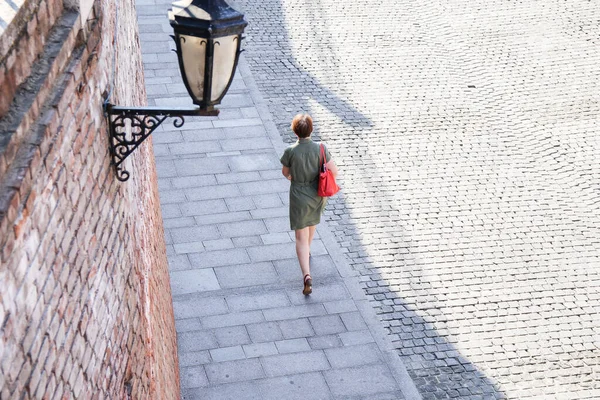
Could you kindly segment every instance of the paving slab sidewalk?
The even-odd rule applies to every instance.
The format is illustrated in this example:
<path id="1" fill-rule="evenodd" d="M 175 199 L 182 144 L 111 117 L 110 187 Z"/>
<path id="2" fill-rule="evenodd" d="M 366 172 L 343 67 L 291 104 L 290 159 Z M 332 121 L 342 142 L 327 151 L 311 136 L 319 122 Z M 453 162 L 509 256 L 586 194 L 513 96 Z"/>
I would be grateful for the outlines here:
<path id="1" fill-rule="evenodd" d="M 281 176 L 279 157 L 285 147 L 246 63 L 242 57 L 234 83 L 220 108 L 220 117 L 188 118 L 180 130 L 165 122 L 153 135 L 170 269 L 177 329 L 182 393 L 183 399 L 420 399 L 418 392 L 390 343 L 326 223 L 320 224 L 313 244 L 311 262 L 315 291 L 309 298 L 302 295 L 301 273 L 295 255 L 295 246 L 288 219 L 288 182 Z M 169 5 L 158 0 L 138 0 L 137 4 L 149 100 L 150 105 L 192 105 L 180 79 L 175 55 L 170 52 L 169 24 L 165 14 Z"/>

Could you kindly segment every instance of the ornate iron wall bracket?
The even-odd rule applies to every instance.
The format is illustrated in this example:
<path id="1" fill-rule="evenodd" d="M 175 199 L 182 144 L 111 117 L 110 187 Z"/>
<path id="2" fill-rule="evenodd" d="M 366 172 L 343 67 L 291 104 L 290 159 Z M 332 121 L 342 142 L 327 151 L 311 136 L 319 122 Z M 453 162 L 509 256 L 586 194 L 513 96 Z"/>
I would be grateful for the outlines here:
<path id="1" fill-rule="evenodd" d="M 174 125 L 178 129 L 185 123 L 184 116 L 217 116 L 220 111 L 215 109 L 185 108 L 176 108 L 168 109 L 157 107 L 121 107 L 106 103 L 104 109 L 108 119 L 110 148 L 111 155 L 117 178 L 123 182 L 129 180 L 130 174 L 124 167 L 123 162 L 160 124 L 168 118 L 175 118 Z"/>

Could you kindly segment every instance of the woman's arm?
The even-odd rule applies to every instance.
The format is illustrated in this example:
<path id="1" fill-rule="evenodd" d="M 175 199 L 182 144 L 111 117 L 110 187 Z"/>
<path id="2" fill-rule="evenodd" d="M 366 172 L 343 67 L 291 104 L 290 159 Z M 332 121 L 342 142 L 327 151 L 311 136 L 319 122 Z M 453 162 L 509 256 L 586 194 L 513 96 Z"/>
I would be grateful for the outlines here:
<path id="1" fill-rule="evenodd" d="M 282 169 L 282 174 L 289 180 L 293 179 L 290 173 L 290 168 L 285 166 L 283 166 Z"/>
<path id="2" fill-rule="evenodd" d="M 331 171 L 335 179 L 336 176 L 337 178 L 338 173 L 338 169 L 334 161 L 332 160 L 326 163 L 326 165 L 327 169 Z"/>

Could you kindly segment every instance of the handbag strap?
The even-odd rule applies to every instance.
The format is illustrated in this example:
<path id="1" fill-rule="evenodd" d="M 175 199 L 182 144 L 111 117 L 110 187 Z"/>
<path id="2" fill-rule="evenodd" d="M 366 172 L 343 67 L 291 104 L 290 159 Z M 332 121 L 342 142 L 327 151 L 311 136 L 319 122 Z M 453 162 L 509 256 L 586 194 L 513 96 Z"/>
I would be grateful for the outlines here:
<path id="1" fill-rule="evenodd" d="M 319 160 L 320 158 L 320 164 L 319 169 L 322 170 L 326 163 L 326 155 L 324 146 L 321 142 L 320 147 L 320 155 Z"/>

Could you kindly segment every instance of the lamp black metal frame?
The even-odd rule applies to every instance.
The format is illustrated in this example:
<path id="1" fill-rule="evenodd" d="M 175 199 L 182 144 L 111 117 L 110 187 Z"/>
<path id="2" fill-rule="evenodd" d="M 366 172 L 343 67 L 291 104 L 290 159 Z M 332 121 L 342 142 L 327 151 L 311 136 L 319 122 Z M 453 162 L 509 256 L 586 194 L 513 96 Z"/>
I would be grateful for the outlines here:
<path id="1" fill-rule="evenodd" d="M 129 180 L 130 174 L 125 168 L 123 164 L 125 160 L 154 131 L 168 118 L 175 118 L 174 127 L 181 128 L 185 122 L 184 116 L 216 116 L 220 113 L 218 109 L 206 110 L 198 107 L 186 108 L 134 107 L 119 107 L 107 102 L 103 107 L 109 123 L 109 131 L 110 151 L 117 179 L 123 182 Z"/>
<path id="2" fill-rule="evenodd" d="M 185 86 L 193 101 L 200 107 L 186 108 L 137 107 L 114 106 L 106 100 L 104 110 L 108 120 L 109 130 L 110 152 L 117 179 L 123 182 L 128 180 L 130 176 L 123 163 L 130 154 L 168 118 L 175 118 L 174 124 L 175 128 L 181 128 L 185 121 L 184 116 L 218 116 L 219 110 L 213 107 L 220 103 L 227 92 L 233 80 L 241 50 L 242 33 L 247 25 L 242 14 L 230 7 L 225 0 L 192 0 L 185 4 L 173 3 L 173 9 L 169 11 L 169 21 L 175 32 L 171 37 L 175 39 L 180 69 Z M 212 98 L 213 64 L 215 57 L 215 45 L 221 46 L 224 39 L 234 35 L 235 51 L 231 73 L 222 93 L 218 93 L 218 98 Z M 198 46 L 205 46 L 204 71 L 201 96 L 192 90 L 184 63 L 182 44 L 187 36 L 199 39 Z M 199 72 L 200 68 L 193 71 Z"/>

